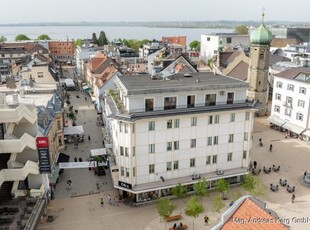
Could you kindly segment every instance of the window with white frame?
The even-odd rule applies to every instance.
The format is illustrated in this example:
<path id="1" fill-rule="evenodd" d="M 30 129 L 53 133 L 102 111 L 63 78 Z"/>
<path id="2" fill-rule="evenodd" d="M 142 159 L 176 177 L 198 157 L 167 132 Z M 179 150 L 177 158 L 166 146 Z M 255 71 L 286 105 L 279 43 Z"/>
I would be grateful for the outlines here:
<path id="1" fill-rule="evenodd" d="M 123 156 L 124 154 L 124 147 L 122 146 L 120 146 L 120 155 Z"/>
<path id="2" fill-rule="evenodd" d="M 190 167 L 195 167 L 195 158 L 191 158 L 190 161 Z"/>
<path id="3" fill-rule="evenodd" d="M 179 161 L 174 161 L 173 164 L 173 168 L 174 170 L 178 170 L 179 168 Z"/>
<path id="4" fill-rule="evenodd" d="M 150 121 L 149 124 L 149 131 L 151 131 L 155 130 L 155 121 Z"/>
<path id="5" fill-rule="evenodd" d="M 210 115 L 208 118 L 208 124 L 213 124 L 213 115 Z"/>
<path id="6" fill-rule="evenodd" d="M 282 88 L 283 83 L 278 81 L 277 80 L 277 85 L 276 83 L 277 88 Z"/>
<path id="7" fill-rule="evenodd" d="M 306 88 L 304 87 L 300 87 L 299 89 L 299 93 L 302 94 L 306 94 Z"/>
<path id="8" fill-rule="evenodd" d="M 245 120 L 249 120 L 250 118 L 250 112 L 246 112 L 245 116 Z"/>
<path id="9" fill-rule="evenodd" d="M 298 106 L 304 108 L 305 102 L 306 101 L 300 100 L 298 100 Z"/>
<path id="10" fill-rule="evenodd" d="M 171 129 L 172 127 L 172 120 L 168 120 L 167 123 L 167 129 Z"/>
<path id="11" fill-rule="evenodd" d="M 196 126 L 197 124 L 197 117 L 192 117 L 191 120 L 191 126 Z"/>
<path id="12" fill-rule="evenodd" d="M 207 156 L 206 159 L 206 165 L 212 164 L 211 163 L 211 156 Z"/>
<path id="13" fill-rule="evenodd" d="M 210 146 L 212 145 L 212 137 L 207 137 L 207 145 Z"/>
<path id="14" fill-rule="evenodd" d="M 132 124 L 131 128 L 132 126 L 132 133 L 136 132 L 135 131 L 135 124 Z"/>
<path id="15" fill-rule="evenodd" d="M 149 153 L 155 153 L 155 144 L 149 144 Z"/>
<path id="16" fill-rule="evenodd" d="M 287 85 L 287 90 L 290 91 L 294 91 L 294 85 L 290 84 Z"/>
<path id="17" fill-rule="evenodd" d="M 132 147 L 132 156 L 135 156 L 135 147 Z"/>
<path id="18" fill-rule="evenodd" d="M 228 142 L 231 143 L 234 141 L 234 134 L 229 134 Z"/>
<path id="19" fill-rule="evenodd" d="M 235 120 L 235 113 L 231 113 L 230 116 L 230 122 L 234 122 Z"/>
<path id="20" fill-rule="evenodd" d="M 218 136 L 214 136 L 213 139 L 213 144 L 216 145 L 218 144 Z"/>
<path id="21" fill-rule="evenodd" d="M 119 132 L 122 132 L 122 128 L 123 124 L 121 123 L 119 123 Z"/>
<path id="22" fill-rule="evenodd" d="M 217 164 L 217 155 L 213 155 L 212 158 L 212 162 L 213 164 Z"/>
<path id="23" fill-rule="evenodd" d="M 247 151 L 245 149 L 243 152 L 243 159 L 247 159 Z"/>
<path id="24" fill-rule="evenodd" d="M 220 116 L 219 115 L 215 115 L 214 119 L 214 123 L 217 124 L 219 123 L 219 120 Z"/>
<path id="25" fill-rule="evenodd" d="M 129 177 L 129 168 L 125 168 L 126 173 L 126 177 Z"/>
<path id="26" fill-rule="evenodd" d="M 297 115 L 296 119 L 302 121 L 303 121 L 303 114 L 301 113 L 297 113 Z"/>
<path id="27" fill-rule="evenodd" d="M 286 100 L 286 106 L 288 107 L 292 107 L 293 102 L 293 98 L 292 97 L 288 97 L 287 95 Z"/>
<path id="28" fill-rule="evenodd" d="M 291 109 L 285 109 L 285 115 L 291 117 Z"/>
<path id="29" fill-rule="evenodd" d="M 136 173 L 135 167 L 133 167 L 133 177 L 135 177 Z"/>
<path id="30" fill-rule="evenodd" d="M 276 105 L 274 107 L 274 111 L 280 113 L 280 107 Z"/>
<path id="31" fill-rule="evenodd" d="M 232 161 L 232 152 L 228 153 L 227 157 L 227 161 Z"/>
<path id="32" fill-rule="evenodd" d="M 44 77 L 44 73 L 42 72 L 37 72 L 37 77 L 39 78 L 43 78 Z"/>
<path id="33" fill-rule="evenodd" d="M 174 128 L 179 128 L 180 122 L 180 120 L 179 119 L 175 119 L 174 122 Z"/>
<path id="34" fill-rule="evenodd" d="M 125 147 L 125 156 L 128 157 L 129 155 L 129 151 L 128 147 Z"/>
<path id="35" fill-rule="evenodd" d="M 172 162 L 167 162 L 167 171 L 171 171 L 172 169 Z"/>
<path id="36" fill-rule="evenodd" d="M 124 176 L 124 171 L 125 173 L 124 167 L 121 167 L 121 176 Z"/>
<path id="37" fill-rule="evenodd" d="M 167 151 L 171 151 L 172 149 L 172 142 L 167 142 Z"/>
<path id="38" fill-rule="evenodd" d="M 281 100 L 281 94 L 277 93 L 275 95 L 275 99 L 277 100 Z"/>
<path id="39" fill-rule="evenodd" d="M 128 133 L 128 124 L 124 124 L 124 132 L 127 133 Z"/>
<path id="40" fill-rule="evenodd" d="M 174 150 L 179 150 L 179 141 L 174 141 Z"/>
<path id="41" fill-rule="evenodd" d="M 155 173 L 155 165 L 154 164 L 150 164 L 149 167 L 149 174 L 151 174 Z"/>
<path id="42" fill-rule="evenodd" d="M 248 132 L 245 132 L 244 135 L 244 141 L 248 141 Z"/>
<path id="43" fill-rule="evenodd" d="M 190 144 L 191 149 L 192 148 L 196 148 L 196 139 L 191 139 Z"/>

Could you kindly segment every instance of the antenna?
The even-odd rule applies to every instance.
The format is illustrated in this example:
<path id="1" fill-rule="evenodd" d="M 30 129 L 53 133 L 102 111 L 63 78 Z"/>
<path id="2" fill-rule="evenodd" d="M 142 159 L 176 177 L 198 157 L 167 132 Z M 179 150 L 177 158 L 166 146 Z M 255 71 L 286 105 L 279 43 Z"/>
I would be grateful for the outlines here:
<path id="1" fill-rule="evenodd" d="M 265 12 L 266 10 L 264 6 L 262 9 L 262 24 L 264 24 L 264 20 Z"/>

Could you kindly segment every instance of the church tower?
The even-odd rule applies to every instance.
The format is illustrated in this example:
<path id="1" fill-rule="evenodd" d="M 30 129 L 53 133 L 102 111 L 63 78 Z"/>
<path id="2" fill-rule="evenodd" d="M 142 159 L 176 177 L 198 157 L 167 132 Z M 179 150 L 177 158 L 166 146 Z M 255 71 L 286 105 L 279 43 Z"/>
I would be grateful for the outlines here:
<path id="1" fill-rule="evenodd" d="M 247 80 L 249 84 L 249 88 L 246 93 L 247 99 L 257 102 L 258 107 L 258 116 L 264 116 L 267 110 L 268 94 L 268 77 L 270 48 L 270 44 L 273 38 L 271 32 L 265 27 L 264 22 L 264 13 L 262 16 L 262 24 L 254 31 L 252 33 L 250 37 L 251 44 L 250 51 L 250 61 Z"/>

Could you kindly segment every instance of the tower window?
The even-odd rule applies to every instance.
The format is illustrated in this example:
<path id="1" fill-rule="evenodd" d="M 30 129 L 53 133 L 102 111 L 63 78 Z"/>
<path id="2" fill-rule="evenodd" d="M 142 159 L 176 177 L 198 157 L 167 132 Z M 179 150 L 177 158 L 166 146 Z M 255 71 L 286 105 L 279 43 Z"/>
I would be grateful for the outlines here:
<path id="1" fill-rule="evenodd" d="M 264 54 L 260 54 L 260 58 L 261 60 L 264 59 Z"/>

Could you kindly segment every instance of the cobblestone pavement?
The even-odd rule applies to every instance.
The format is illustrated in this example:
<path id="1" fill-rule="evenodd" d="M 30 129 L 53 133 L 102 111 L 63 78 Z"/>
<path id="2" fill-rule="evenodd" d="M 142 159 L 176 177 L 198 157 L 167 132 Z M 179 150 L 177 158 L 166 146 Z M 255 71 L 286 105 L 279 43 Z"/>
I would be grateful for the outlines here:
<path id="1" fill-rule="evenodd" d="M 310 214 L 310 204 L 309 189 L 299 184 L 298 179 L 303 175 L 304 171 L 310 171 L 309 165 L 310 145 L 303 141 L 293 138 L 285 139 L 284 134 L 270 128 L 266 118 L 257 118 L 255 124 L 253 137 L 252 160 L 256 160 L 261 168 L 266 167 L 270 168 L 273 164 L 281 166 L 280 172 L 268 174 L 261 173 L 260 177 L 267 187 L 266 192 L 263 198 L 267 203 L 267 208 L 272 209 L 278 213 L 280 217 L 292 219 L 293 216 L 302 217 Z M 173 226 L 174 222 L 166 223 L 161 221 L 159 217 L 154 204 L 151 204 L 139 207 L 128 207 L 121 204 L 114 206 L 107 205 L 107 195 L 111 194 L 112 197 L 116 195 L 116 190 L 105 190 L 101 193 L 73 198 L 61 198 L 53 200 L 48 208 L 48 213 L 54 215 L 55 219 L 53 223 L 47 223 L 45 218 L 42 219 L 39 229 L 41 230 L 45 229 L 50 230 L 55 229 L 74 230 L 90 229 L 123 230 L 159 230 L 168 229 Z M 194 220 L 195 225 L 195 229 L 211 229 L 211 227 L 218 223 L 221 214 L 212 212 L 212 198 L 217 192 L 211 192 L 211 197 L 202 198 L 202 202 L 206 211 Z M 291 203 L 291 194 L 287 192 L 284 188 L 280 187 L 278 192 L 272 192 L 268 189 L 270 183 L 278 183 L 280 178 L 288 180 L 289 184 L 296 187 L 296 198 L 295 203 Z M 232 198 L 234 193 L 241 190 L 242 194 L 246 194 L 239 186 L 235 186 L 230 189 L 228 196 L 229 200 L 225 201 L 225 207 L 221 210 L 223 212 L 229 208 L 228 204 Z M 188 217 L 182 212 L 182 223 L 188 225 L 189 230 L 193 229 L 193 219 Z M 292 229 L 303 230 L 309 229 L 309 225 L 300 223 L 298 224 L 290 222 Z M 185 201 L 181 200 L 172 200 L 178 207 L 174 210 L 174 214 L 180 214 L 180 207 L 185 207 Z M 204 226 L 203 216 L 209 215 L 210 221 L 209 226 Z M 260 147 L 258 143 L 258 138 L 262 138 L 265 147 Z M 100 198 L 103 197 L 105 201 L 104 207 L 100 207 Z M 273 152 L 269 152 L 269 146 L 272 142 L 273 148 Z M 90 182 L 90 186 L 85 190 L 88 191 L 94 184 Z M 86 128 L 86 134 L 92 129 Z M 90 172 L 86 171 L 85 175 Z"/>

